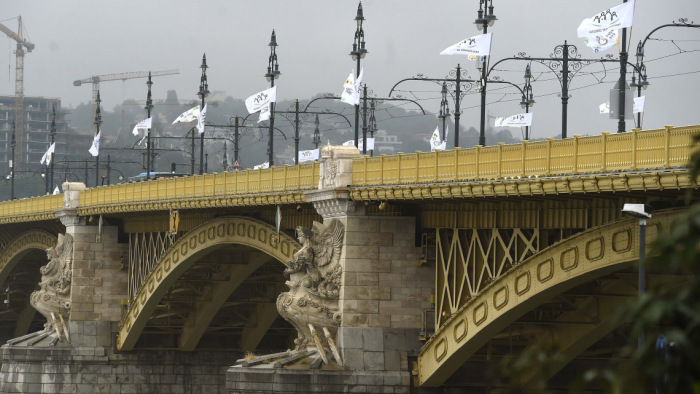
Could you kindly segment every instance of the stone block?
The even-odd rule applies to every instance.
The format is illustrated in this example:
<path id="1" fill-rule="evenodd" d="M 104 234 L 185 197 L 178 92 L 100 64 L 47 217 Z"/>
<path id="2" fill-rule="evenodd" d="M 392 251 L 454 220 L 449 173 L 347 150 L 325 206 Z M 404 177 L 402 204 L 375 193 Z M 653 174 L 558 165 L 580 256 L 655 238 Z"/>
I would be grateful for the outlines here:
<path id="1" fill-rule="evenodd" d="M 346 256 L 352 256 L 353 258 L 366 259 L 379 259 L 379 247 L 371 245 L 346 245 L 345 250 Z"/>
<path id="2" fill-rule="evenodd" d="M 380 313 L 376 314 L 369 315 L 368 326 L 373 327 L 378 327 L 387 328 L 391 327 L 391 317 L 392 316 Z"/>
<path id="3" fill-rule="evenodd" d="M 361 349 L 342 349 L 342 355 L 344 363 L 349 369 L 354 370 L 364 370 L 364 351 Z"/>
<path id="4" fill-rule="evenodd" d="M 359 245 L 362 246 L 393 245 L 393 233 L 387 233 L 351 232 L 347 232 L 346 235 L 346 246 L 355 246 Z"/>
<path id="5" fill-rule="evenodd" d="M 363 328 L 353 327 L 341 327 L 339 330 L 339 346 L 344 349 L 363 349 L 364 347 L 362 331 L 363 331 Z"/>
<path id="6" fill-rule="evenodd" d="M 384 363 L 384 355 L 383 351 L 365 351 L 363 355 L 363 364 L 364 370 L 371 371 L 380 371 L 385 370 Z"/>
<path id="7" fill-rule="evenodd" d="M 364 349 L 368 350 L 383 351 L 384 347 L 384 329 L 380 328 L 363 328 L 362 331 L 363 343 Z"/>
<path id="8" fill-rule="evenodd" d="M 356 308 L 353 310 L 358 313 L 367 313 L 374 314 L 378 313 L 379 309 L 378 305 L 379 301 L 375 300 L 358 300 Z"/>
<path id="9" fill-rule="evenodd" d="M 377 273 L 359 272 L 356 275 L 357 281 L 356 285 L 367 286 L 377 286 L 379 283 L 379 278 L 381 274 Z"/>
<path id="10" fill-rule="evenodd" d="M 351 232 L 360 231 L 364 232 L 373 233 L 379 232 L 380 226 L 379 228 L 380 221 L 379 219 L 366 217 L 348 217 L 347 224 L 346 222 L 345 227 L 346 232 Z"/>

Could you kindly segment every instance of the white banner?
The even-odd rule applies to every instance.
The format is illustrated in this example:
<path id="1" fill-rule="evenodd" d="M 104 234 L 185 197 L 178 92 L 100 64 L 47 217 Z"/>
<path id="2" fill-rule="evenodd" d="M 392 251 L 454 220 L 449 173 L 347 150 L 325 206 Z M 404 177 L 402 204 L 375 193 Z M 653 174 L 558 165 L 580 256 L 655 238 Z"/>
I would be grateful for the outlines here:
<path id="1" fill-rule="evenodd" d="M 367 150 L 374 150 L 375 148 L 375 138 L 367 138 L 367 142 L 368 148 Z M 358 145 L 360 146 L 358 148 L 361 152 L 363 149 L 363 139 L 359 137 L 358 141 Z M 354 140 L 350 140 L 345 142 L 341 145 L 346 146 L 354 146 Z"/>
<path id="2" fill-rule="evenodd" d="M 199 117 L 200 109 L 199 111 L 199 106 L 196 106 L 183 113 L 171 123 L 173 124 L 183 122 L 187 123 L 193 121 Z"/>
<path id="3" fill-rule="evenodd" d="M 50 166 L 52 153 L 56 152 L 55 151 L 55 141 L 48 149 L 44 155 L 42 157 L 40 164 L 45 164 L 48 166 L 49 164 Z"/>
<path id="4" fill-rule="evenodd" d="M 260 111 L 263 107 L 267 106 L 271 102 L 276 102 L 276 91 L 277 87 L 274 87 L 255 94 L 249 97 L 245 101 L 246 107 L 249 113 L 254 113 Z"/>
<path id="5" fill-rule="evenodd" d="M 582 21 L 577 30 L 578 37 L 584 38 L 586 45 L 592 48 L 596 52 L 605 50 L 615 45 L 618 39 L 618 29 L 633 26 L 635 0 L 631 0 L 628 2 L 608 9 Z"/>
<path id="6" fill-rule="evenodd" d="M 457 43 L 447 48 L 440 53 L 440 55 L 468 55 L 470 59 L 474 60 L 478 57 L 485 56 L 489 56 L 491 47 L 492 37 L 492 33 L 488 33 L 468 38 Z"/>
<path id="7" fill-rule="evenodd" d="M 204 133 L 205 124 L 207 107 L 208 104 L 205 103 L 204 107 L 201 112 L 200 116 L 198 117 L 198 121 L 197 125 L 198 133 L 200 134 Z"/>
<path id="8" fill-rule="evenodd" d="M 442 143 L 439 132 L 439 127 L 436 126 L 436 128 L 432 134 L 430 139 L 429 141 L 431 149 L 431 152 L 435 151 L 436 147 L 438 150 Z"/>
<path id="9" fill-rule="evenodd" d="M 259 118 L 257 123 L 259 123 L 263 121 L 269 120 L 271 116 L 271 108 L 272 104 L 269 102 L 264 106 L 260 109 L 260 111 Z"/>
<path id="10" fill-rule="evenodd" d="M 53 196 L 54 195 L 60 194 L 60 190 L 58 186 L 56 186 L 53 192 Z"/>
<path id="11" fill-rule="evenodd" d="M 95 136 L 94 137 L 93 142 L 91 148 L 89 149 L 89 153 L 93 156 L 98 156 L 99 154 L 100 141 L 101 137 L 101 132 L 100 132 Z"/>
<path id="12" fill-rule="evenodd" d="M 340 101 L 352 105 L 360 105 L 360 96 L 361 84 L 363 80 L 364 71 L 362 67 L 359 77 L 355 82 L 353 71 L 350 73 L 344 84 L 343 91 L 341 95 Z"/>
<path id="13" fill-rule="evenodd" d="M 525 113 L 523 114 L 519 114 L 508 117 L 497 117 L 495 123 L 495 127 L 520 127 L 531 126 L 533 113 Z"/>
<path id="14" fill-rule="evenodd" d="M 634 98 L 633 113 L 639 113 L 644 112 L 645 100 L 645 96 L 642 96 Z"/>
<path id="15" fill-rule="evenodd" d="M 298 162 L 301 163 L 310 161 L 319 160 L 320 156 L 320 148 L 315 149 L 300 151 L 299 152 Z"/>
<path id="16" fill-rule="evenodd" d="M 264 163 L 254 166 L 253 170 L 254 169 L 265 169 L 269 168 L 269 162 L 264 162 Z"/>
<path id="17" fill-rule="evenodd" d="M 138 129 L 139 130 L 143 129 L 147 130 L 151 128 L 152 126 L 152 118 L 148 118 L 144 120 L 143 120 L 136 124 L 132 131 L 132 134 L 136 137 L 139 133 Z"/>
<path id="18" fill-rule="evenodd" d="M 605 102 L 605 103 L 600 104 L 599 109 L 599 113 L 602 114 L 609 114 L 610 112 L 610 104 L 609 102 Z"/>

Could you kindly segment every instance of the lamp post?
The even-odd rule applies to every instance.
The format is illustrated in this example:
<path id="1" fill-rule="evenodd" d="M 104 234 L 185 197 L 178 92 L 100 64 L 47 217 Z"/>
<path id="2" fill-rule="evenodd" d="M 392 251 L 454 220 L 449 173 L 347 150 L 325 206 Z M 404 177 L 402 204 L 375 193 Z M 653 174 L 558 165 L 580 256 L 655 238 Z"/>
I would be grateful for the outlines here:
<path id="1" fill-rule="evenodd" d="M 200 113 L 200 117 L 205 117 L 205 112 L 206 98 L 209 94 L 207 78 L 206 71 L 208 67 L 206 63 L 206 54 L 203 54 L 202 63 L 200 67 L 202 71 L 200 82 L 200 89 L 198 95 L 201 100 Z M 204 162 L 204 134 L 203 129 L 200 135 L 200 161 L 199 174 L 202 175 L 204 170 L 203 166 Z M 192 138 L 194 139 L 194 134 Z"/>
<path id="2" fill-rule="evenodd" d="M 368 51 L 365 48 L 365 40 L 363 26 L 362 27 L 364 19 L 363 14 L 362 3 L 359 1 L 355 20 L 357 25 L 353 43 L 353 48 L 350 55 L 355 62 L 356 60 L 356 71 L 355 76 L 358 78 L 361 70 L 361 61 L 366 55 Z M 359 134 L 359 102 L 355 106 L 354 146 L 358 146 Z"/>
<path id="3" fill-rule="evenodd" d="M 488 60 L 490 56 L 486 56 L 477 60 L 477 66 L 480 72 L 481 113 L 480 122 L 480 126 L 479 145 L 485 146 L 485 121 L 486 93 L 488 74 L 486 71 L 488 70 Z M 483 31 L 483 35 L 488 32 L 488 27 L 493 26 L 493 25 L 497 19 L 493 12 L 494 6 L 493 8 L 492 0 L 480 0 L 478 15 L 477 19 L 474 22 L 478 30 Z M 488 8 L 486 4 L 488 1 Z"/>
<path id="4" fill-rule="evenodd" d="M 270 87 L 273 88 L 275 85 L 275 80 L 278 79 L 281 74 L 279 68 L 276 52 L 276 48 L 278 45 L 276 41 L 276 35 L 273 28 L 269 45 L 270 49 L 270 53 L 268 61 L 267 73 L 265 75 L 266 80 L 271 83 Z M 274 147 L 273 143 L 274 123 L 274 111 L 275 103 L 270 101 L 269 137 L 268 154 L 268 162 L 270 167 L 274 165 Z"/>
<path id="5" fill-rule="evenodd" d="M 315 127 L 312 142 L 314 145 L 315 149 L 318 149 L 320 144 L 321 144 L 321 140 L 319 126 L 320 126 L 319 117 L 317 113 L 315 116 Z"/>
<path id="6" fill-rule="evenodd" d="M 450 116 L 450 112 L 448 103 L 447 98 L 448 91 L 446 82 L 443 82 L 441 94 L 442 95 L 439 112 L 438 119 L 440 119 L 442 124 L 442 131 L 441 140 L 445 141 L 446 125 L 446 121 Z"/>
<path id="7" fill-rule="evenodd" d="M 227 147 L 227 143 L 228 142 L 224 141 L 223 161 L 222 165 L 223 169 L 224 172 L 228 171 L 228 166 Z"/>
<path id="8" fill-rule="evenodd" d="M 637 97 L 641 97 L 641 93 L 644 88 L 645 91 L 650 84 L 647 80 L 646 67 L 643 60 L 644 56 L 644 46 L 642 45 L 642 41 L 640 41 L 637 47 L 636 56 L 636 66 L 632 73 L 632 81 L 630 85 L 631 90 L 637 88 Z M 641 129 L 641 111 L 637 115 L 637 121 L 636 127 Z"/>
<path id="9" fill-rule="evenodd" d="M 149 180 L 151 177 L 152 166 L 151 149 L 151 129 L 150 127 L 147 131 L 146 152 L 146 180 Z M 146 83 L 148 87 L 147 95 L 146 104 L 145 108 L 147 112 L 147 119 L 151 118 L 151 111 L 153 107 L 152 101 L 151 88 L 153 83 L 151 77 L 151 72 L 149 72 L 148 79 Z"/>
<path id="10" fill-rule="evenodd" d="M 627 28 L 623 28 L 621 36 L 621 48 L 619 60 L 620 64 L 619 90 L 618 107 L 618 128 L 617 132 L 621 133 L 625 132 L 626 125 L 625 118 L 626 78 L 626 72 L 628 55 L 627 48 Z M 623 3 L 627 3 L 627 0 L 623 0 Z"/>
<path id="11" fill-rule="evenodd" d="M 197 127 L 195 126 L 190 129 L 188 134 L 190 134 L 191 140 L 191 146 L 190 165 L 191 169 L 190 170 L 190 176 L 194 175 L 195 171 L 195 135 L 194 133 L 196 129 L 197 131 Z"/>
<path id="12" fill-rule="evenodd" d="M 49 191 L 53 193 L 54 187 L 54 171 L 55 153 L 51 151 L 50 156 L 50 162 L 49 187 Z M 56 124 L 55 120 L 56 116 L 55 104 L 52 107 L 52 119 L 50 129 L 51 145 L 52 147 L 55 142 L 56 130 Z"/>
<path id="13" fill-rule="evenodd" d="M 370 138 L 374 138 L 375 134 L 375 133 L 378 129 L 377 128 L 377 124 L 375 115 L 376 105 L 375 100 L 372 100 L 370 105 L 370 109 L 369 126 Z M 374 149 L 373 149 L 371 150 L 370 151 L 370 157 L 373 157 Z"/>
<path id="14" fill-rule="evenodd" d="M 94 139 L 100 134 L 100 126 L 102 123 L 100 107 L 101 100 L 100 97 L 100 93 L 98 89 L 97 93 L 96 104 L 96 110 L 94 123 L 96 127 L 96 133 Z M 95 157 L 95 187 L 99 186 L 99 150 L 98 153 Z M 87 160 L 86 162 L 86 187 L 87 185 Z"/>
<path id="15" fill-rule="evenodd" d="M 525 79 L 525 83 L 522 94 L 520 105 L 524 109 L 526 113 L 529 113 L 529 108 L 535 105 L 535 101 L 533 95 L 531 83 L 532 74 L 531 73 L 530 65 L 528 64 L 526 67 L 524 78 Z M 529 126 L 525 126 L 525 140 L 529 140 L 530 136 L 529 130 Z"/>
<path id="16" fill-rule="evenodd" d="M 9 163 L 10 170 L 11 186 L 11 200 L 15 199 L 14 185 L 15 173 L 15 159 L 16 137 L 16 124 L 13 118 L 12 128 L 11 145 L 11 157 Z"/>

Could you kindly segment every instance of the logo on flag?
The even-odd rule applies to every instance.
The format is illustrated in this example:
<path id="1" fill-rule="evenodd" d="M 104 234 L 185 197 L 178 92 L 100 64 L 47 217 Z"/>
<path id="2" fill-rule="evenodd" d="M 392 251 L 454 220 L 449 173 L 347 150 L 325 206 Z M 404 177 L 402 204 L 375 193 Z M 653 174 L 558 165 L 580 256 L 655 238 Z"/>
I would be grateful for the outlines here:
<path id="1" fill-rule="evenodd" d="M 634 11 L 635 1 L 631 0 L 628 2 L 608 9 L 582 21 L 577 30 L 578 37 L 584 38 L 584 42 L 596 52 L 608 49 L 616 44 L 618 40 L 618 29 L 632 26 L 634 17 Z"/>
<path id="2" fill-rule="evenodd" d="M 495 123 L 495 127 L 520 127 L 531 126 L 532 120 L 532 113 L 521 114 L 513 115 L 509 117 L 497 117 Z"/>
<path id="3" fill-rule="evenodd" d="M 101 136 L 101 132 L 100 132 L 94 137 L 93 142 L 91 148 L 89 149 L 89 153 L 93 156 L 98 156 L 99 154 L 100 140 Z"/>
<path id="4" fill-rule="evenodd" d="M 318 160 L 320 156 L 320 148 L 315 149 L 300 151 L 299 152 L 298 162 L 301 163 L 316 160 Z"/>
<path id="5" fill-rule="evenodd" d="M 200 113 L 199 106 L 196 106 L 186 111 L 173 121 L 172 124 L 183 122 L 187 123 L 192 121 L 198 118 Z"/>
<path id="6" fill-rule="evenodd" d="M 143 120 L 136 124 L 132 131 L 132 135 L 137 136 L 139 132 L 138 130 L 147 130 L 151 128 L 152 126 L 152 118 L 148 118 L 148 119 Z"/>
<path id="7" fill-rule="evenodd" d="M 259 122 L 270 119 L 271 111 L 271 107 L 270 103 L 276 102 L 276 91 L 277 87 L 274 87 L 255 94 L 249 97 L 244 101 L 247 109 L 250 114 L 257 112 L 260 112 Z"/>
<path id="8" fill-rule="evenodd" d="M 360 71 L 360 74 L 356 81 L 354 78 L 354 74 L 355 73 L 351 72 L 344 84 L 343 90 L 340 101 L 352 105 L 360 105 L 360 88 L 363 81 L 364 72 L 363 67 Z"/>
<path id="9" fill-rule="evenodd" d="M 375 138 L 367 138 L 367 143 L 368 147 L 367 150 L 374 150 L 375 148 Z M 363 149 L 363 139 L 359 137 L 358 141 L 358 145 L 360 146 L 358 148 L 361 152 Z M 354 146 L 354 140 L 350 140 L 345 142 L 341 145 L 346 146 Z"/>
<path id="10" fill-rule="evenodd" d="M 446 140 L 441 141 L 440 138 L 439 129 L 436 125 L 436 128 L 431 136 L 430 140 L 431 152 L 433 152 L 436 150 L 446 150 Z"/>
<path id="11" fill-rule="evenodd" d="M 46 164 L 47 166 L 50 165 L 54 151 L 55 151 L 55 142 L 54 142 L 42 157 L 40 164 Z"/>
<path id="12" fill-rule="evenodd" d="M 492 37 L 492 33 L 488 33 L 465 39 L 447 48 L 440 53 L 440 55 L 468 55 L 470 60 L 474 60 L 478 57 L 485 56 L 489 56 L 491 47 Z"/>

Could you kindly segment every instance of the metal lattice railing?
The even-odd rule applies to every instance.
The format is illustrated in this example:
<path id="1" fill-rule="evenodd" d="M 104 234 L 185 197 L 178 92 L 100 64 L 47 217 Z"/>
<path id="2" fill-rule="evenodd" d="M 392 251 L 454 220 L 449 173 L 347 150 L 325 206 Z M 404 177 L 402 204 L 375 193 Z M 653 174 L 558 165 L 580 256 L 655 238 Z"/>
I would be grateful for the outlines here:
<path id="1" fill-rule="evenodd" d="M 353 161 L 353 186 L 461 181 L 538 176 L 548 176 L 662 168 L 682 167 L 686 165 L 691 152 L 690 148 L 694 134 L 700 133 L 700 126 L 675 127 L 669 126 L 664 129 L 614 134 L 604 131 L 601 135 L 585 137 L 576 136 L 572 138 L 560 140 L 549 138 L 545 141 L 533 142 L 524 141 L 519 144 L 506 145 L 501 143 L 495 146 L 422 153 L 360 158 Z"/>

